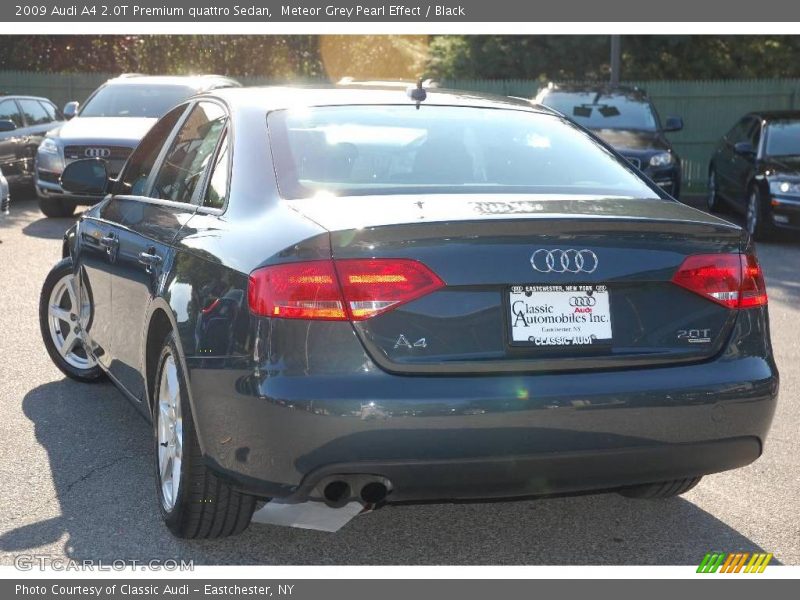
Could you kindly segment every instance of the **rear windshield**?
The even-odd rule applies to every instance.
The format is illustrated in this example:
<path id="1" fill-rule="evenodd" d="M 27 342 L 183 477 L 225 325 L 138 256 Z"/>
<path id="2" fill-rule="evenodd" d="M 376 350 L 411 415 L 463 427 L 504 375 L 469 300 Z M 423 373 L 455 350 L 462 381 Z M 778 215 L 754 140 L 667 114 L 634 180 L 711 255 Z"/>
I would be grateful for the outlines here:
<path id="1" fill-rule="evenodd" d="M 658 130 L 658 122 L 650 104 L 637 95 L 605 94 L 594 92 L 549 92 L 541 98 L 541 103 L 557 110 L 587 128 L 595 130 L 604 129 L 615 129 L 648 131 L 652 132 Z"/>
<path id="2" fill-rule="evenodd" d="M 140 117 L 159 118 L 171 108 L 195 93 L 191 87 L 168 85 L 139 85 L 125 84 L 123 85 L 109 85 L 102 88 L 90 98 L 80 112 L 81 117 Z"/>
<path id="3" fill-rule="evenodd" d="M 767 128 L 766 139 L 765 154 L 769 156 L 800 156 L 800 120 L 783 120 L 769 123 Z"/>
<path id="4" fill-rule="evenodd" d="M 427 105 L 404 105 L 327 107 L 282 110 L 270 113 L 268 119 L 270 140 L 281 196 L 290 199 L 306 198 L 322 193 L 345 195 L 430 193 L 557 193 L 603 195 L 647 198 L 658 197 L 629 167 L 571 123 L 559 117 L 526 111 Z"/>

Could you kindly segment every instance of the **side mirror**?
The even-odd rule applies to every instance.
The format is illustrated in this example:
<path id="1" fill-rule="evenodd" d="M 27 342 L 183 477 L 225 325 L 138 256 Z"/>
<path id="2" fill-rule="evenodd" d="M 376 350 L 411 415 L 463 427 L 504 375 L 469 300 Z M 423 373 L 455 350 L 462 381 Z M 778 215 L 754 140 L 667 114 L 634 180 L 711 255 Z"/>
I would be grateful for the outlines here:
<path id="1" fill-rule="evenodd" d="M 66 103 L 62 111 L 64 116 L 66 120 L 70 120 L 77 114 L 80 104 L 76 101 L 71 101 Z"/>
<path id="2" fill-rule="evenodd" d="M 665 123 L 664 130 L 666 132 L 674 132 L 682 130 L 684 126 L 682 118 L 677 116 L 668 116 Z"/>
<path id="3" fill-rule="evenodd" d="M 743 141 L 737 142 L 734 146 L 734 150 L 735 154 L 748 158 L 755 156 L 755 151 L 752 145 L 749 141 Z"/>
<path id="4" fill-rule="evenodd" d="M 60 179 L 60 185 L 66 191 L 74 194 L 101 195 L 105 194 L 108 188 L 109 180 L 107 164 L 104 160 L 91 158 L 78 160 L 68 164 L 62 173 Z"/>
<path id="5" fill-rule="evenodd" d="M 0 133 L 13 131 L 17 129 L 16 125 L 13 121 L 9 120 L 0 120 Z"/>

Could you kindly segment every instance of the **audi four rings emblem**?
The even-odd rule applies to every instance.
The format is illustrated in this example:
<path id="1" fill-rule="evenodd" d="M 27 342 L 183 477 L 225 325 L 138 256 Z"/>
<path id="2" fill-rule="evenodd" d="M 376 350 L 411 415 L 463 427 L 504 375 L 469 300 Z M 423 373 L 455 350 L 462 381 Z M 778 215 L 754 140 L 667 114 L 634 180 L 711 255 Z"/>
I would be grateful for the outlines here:
<path id="1" fill-rule="evenodd" d="M 85 150 L 85 156 L 92 158 L 106 158 L 110 156 L 111 152 L 109 148 L 104 148 L 90 147 Z"/>
<path id="2" fill-rule="evenodd" d="M 592 307 L 596 305 L 596 298 L 589 296 L 572 296 L 569 300 L 569 305 L 575 307 Z"/>
<path id="3" fill-rule="evenodd" d="M 598 258 L 593 251 L 586 249 L 579 250 L 575 249 L 555 249 L 551 250 L 539 249 L 532 254 L 530 261 L 534 270 L 543 273 L 592 273 L 598 268 Z"/>

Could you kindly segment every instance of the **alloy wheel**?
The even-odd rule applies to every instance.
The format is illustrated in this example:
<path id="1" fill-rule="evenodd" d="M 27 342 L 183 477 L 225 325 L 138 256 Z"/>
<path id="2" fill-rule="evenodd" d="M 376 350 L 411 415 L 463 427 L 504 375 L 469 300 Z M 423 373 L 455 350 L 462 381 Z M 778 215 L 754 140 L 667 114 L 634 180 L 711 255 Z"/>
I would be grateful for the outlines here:
<path id="1" fill-rule="evenodd" d="M 90 306 L 84 290 L 81 294 L 81 302 L 77 301 L 79 294 L 76 279 L 71 273 L 61 278 L 52 289 L 48 305 L 48 322 L 50 335 L 56 349 L 63 359 L 72 367 L 83 370 L 93 368 L 96 364 L 96 360 L 85 350 L 81 337 L 81 332 L 86 328 L 89 318 Z"/>
<path id="2" fill-rule="evenodd" d="M 183 437 L 182 416 L 180 394 L 180 386 L 176 364 L 173 355 L 168 355 L 164 361 L 158 391 L 157 436 L 158 434 L 158 463 L 162 505 L 166 511 L 171 511 L 175 506 L 181 481 L 181 472 L 183 449 Z"/>

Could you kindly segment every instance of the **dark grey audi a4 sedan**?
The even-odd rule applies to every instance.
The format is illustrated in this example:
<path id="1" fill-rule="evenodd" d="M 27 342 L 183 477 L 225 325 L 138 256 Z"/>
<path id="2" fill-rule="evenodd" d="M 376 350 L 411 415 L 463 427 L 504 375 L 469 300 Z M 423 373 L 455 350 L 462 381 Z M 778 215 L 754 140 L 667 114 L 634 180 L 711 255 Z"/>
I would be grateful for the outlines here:
<path id="1" fill-rule="evenodd" d="M 101 159 L 76 160 L 65 168 L 60 184 L 73 193 L 107 193 L 65 235 L 62 258 L 44 282 L 39 315 L 45 346 L 57 366 L 71 378 L 89 382 L 107 376 L 152 420 L 158 504 L 167 526 L 179 537 L 218 537 L 242 531 L 262 501 L 335 507 L 359 502 L 370 507 L 400 501 L 494 499 L 611 489 L 632 497 L 668 497 L 690 490 L 703 475 L 744 466 L 760 457 L 775 407 L 779 379 L 770 344 L 765 283 L 748 235 L 737 226 L 674 201 L 609 147 L 549 108 L 450 90 L 363 88 L 228 88 L 194 97 L 168 112 L 147 134 L 114 181 Z"/>

